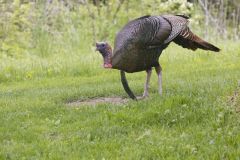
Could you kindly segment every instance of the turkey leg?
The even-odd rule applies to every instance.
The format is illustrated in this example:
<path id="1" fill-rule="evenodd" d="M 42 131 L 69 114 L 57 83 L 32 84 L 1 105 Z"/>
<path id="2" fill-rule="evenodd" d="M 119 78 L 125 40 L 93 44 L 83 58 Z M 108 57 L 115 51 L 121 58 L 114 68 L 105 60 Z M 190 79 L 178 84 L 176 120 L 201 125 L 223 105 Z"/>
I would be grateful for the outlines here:
<path id="1" fill-rule="evenodd" d="M 131 98 L 134 100 L 138 100 L 137 99 L 129 87 L 126 77 L 125 72 L 121 70 L 120 69 L 121 80 L 123 87 L 126 92 L 129 96 Z"/>
<path id="2" fill-rule="evenodd" d="M 156 66 L 155 69 L 158 76 L 158 81 L 159 89 L 158 87 L 159 91 L 159 94 L 162 95 L 162 69 L 159 63 L 159 66 Z"/>
<path id="3" fill-rule="evenodd" d="M 151 69 L 146 70 L 147 74 L 146 82 L 144 88 L 143 98 L 148 97 L 149 93 L 148 91 L 149 89 L 149 84 L 152 71 L 152 67 Z"/>

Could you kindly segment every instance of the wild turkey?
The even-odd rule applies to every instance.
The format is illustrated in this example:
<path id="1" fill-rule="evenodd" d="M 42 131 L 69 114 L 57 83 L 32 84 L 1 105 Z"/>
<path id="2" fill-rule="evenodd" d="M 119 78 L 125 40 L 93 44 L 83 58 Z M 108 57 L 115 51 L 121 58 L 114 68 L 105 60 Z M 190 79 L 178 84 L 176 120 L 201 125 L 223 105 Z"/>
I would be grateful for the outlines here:
<path id="1" fill-rule="evenodd" d="M 158 76 L 159 90 L 159 94 L 162 95 L 162 69 L 158 61 L 159 58 L 162 52 L 172 41 L 181 46 L 188 49 L 195 50 L 199 48 L 204 50 L 208 50 L 216 52 L 220 52 L 220 49 L 213 45 L 203 40 L 191 32 L 188 26 L 188 17 L 181 15 L 173 15 L 151 16 L 147 15 L 133 20 L 128 23 L 120 30 L 115 39 L 115 43 L 113 53 L 111 46 L 106 42 L 96 42 L 96 49 L 102 54 L 104 61 L 104 68 L 111 68 L 120 70 L 122 83 L 124 88 L 127 93 L 132 99 L 136 99 L 135 95 L 132 92 L 129 87 L 125 76 L 125 72 L 131 73 L 145 70 L 147 73 L 147 77 L 144 89 L 143 97 L 148 96 L 149 83 L 152 69 L 154 66 Z"/>

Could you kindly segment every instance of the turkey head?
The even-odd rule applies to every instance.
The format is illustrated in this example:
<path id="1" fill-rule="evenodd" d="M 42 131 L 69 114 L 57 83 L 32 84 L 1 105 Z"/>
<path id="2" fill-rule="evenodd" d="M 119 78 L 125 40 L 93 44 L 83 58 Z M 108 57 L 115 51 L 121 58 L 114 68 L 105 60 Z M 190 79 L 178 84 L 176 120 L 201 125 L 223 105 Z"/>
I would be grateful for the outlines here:
<path id="1" fill-rule="evenodd" d="M 112 68 L 112 49 L 110 45 L 106 42 L 97 42 L 96 45 L 96 51 L 99 51 L 100 53 L 103 57 L 103 67 L 106 68 Z"/>

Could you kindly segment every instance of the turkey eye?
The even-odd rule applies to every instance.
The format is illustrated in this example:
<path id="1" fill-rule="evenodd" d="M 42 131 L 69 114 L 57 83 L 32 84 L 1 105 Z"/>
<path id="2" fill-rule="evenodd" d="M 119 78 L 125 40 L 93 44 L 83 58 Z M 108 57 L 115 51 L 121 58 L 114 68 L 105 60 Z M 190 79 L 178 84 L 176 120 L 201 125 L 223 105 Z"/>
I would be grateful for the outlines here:
<path id="1" fill-rule="evenodd" d="M 105 45 L 106 44 L 101 44 L 101 47 L 104 47 Z"/>

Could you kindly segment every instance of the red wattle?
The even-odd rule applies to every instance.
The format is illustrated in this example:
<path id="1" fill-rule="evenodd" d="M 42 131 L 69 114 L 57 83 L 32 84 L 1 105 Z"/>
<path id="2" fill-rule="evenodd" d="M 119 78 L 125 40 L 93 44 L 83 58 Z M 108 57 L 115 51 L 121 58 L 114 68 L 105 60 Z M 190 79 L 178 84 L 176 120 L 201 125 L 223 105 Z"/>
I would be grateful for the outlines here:
<path id="1" fill-rule="evenodd" d="M 112 68 L 112 64 L 104 64 L 104 68 Z"/>

